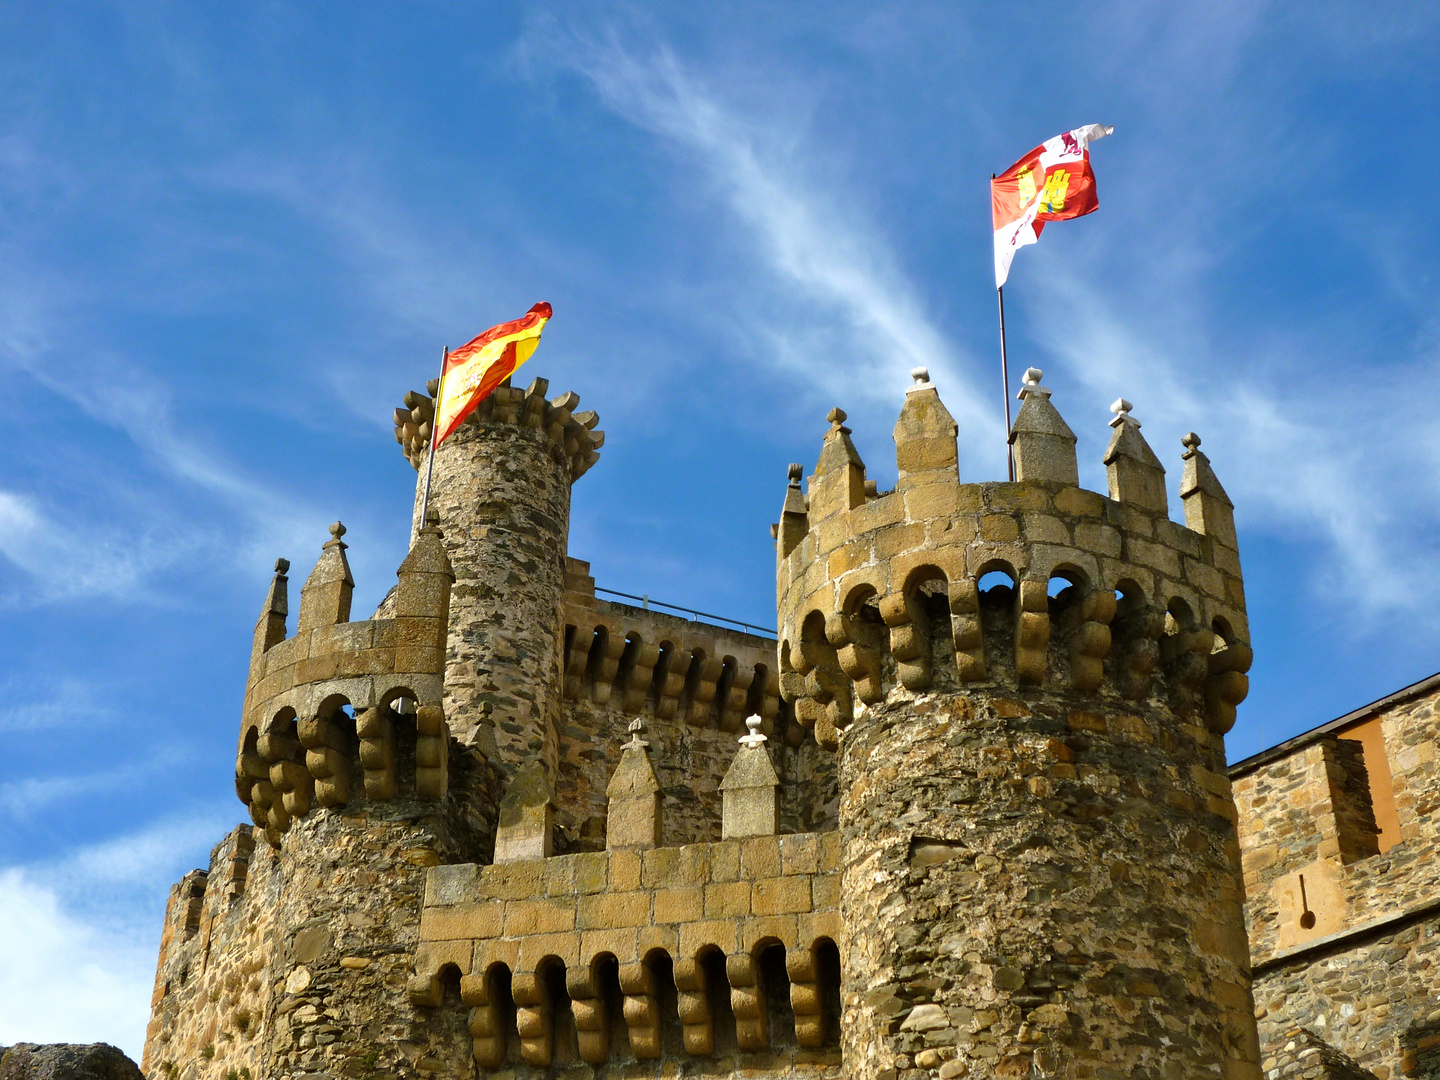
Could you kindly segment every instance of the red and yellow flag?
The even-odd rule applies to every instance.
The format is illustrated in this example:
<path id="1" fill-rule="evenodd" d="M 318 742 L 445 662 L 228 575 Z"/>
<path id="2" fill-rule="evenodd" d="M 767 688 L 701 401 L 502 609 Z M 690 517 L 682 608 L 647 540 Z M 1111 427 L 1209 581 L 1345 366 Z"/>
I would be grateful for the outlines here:
<path id="1" fill-rule="evenodd" d="M 1099 208 L 1088 145 L 1114 131 L 1111 127 L 1094 124 L 1063 133 L 1035 148 L 992 181 L 992 211 L 997 289 L 1004 285 L 1017 248 L 1037 242 L 1045 222 L 1070 219 L 1090 213 Z"/>
<path id="2" fill-rule="evenodd" d="M 434 446 L 438 447 L 494 389 L 531 356 L 538 345 L 542 330 L 553 313 L 550 303 L 540 301 L 522 317 L 490 328 L 469 342 L 447 354 L 435 414 L 436 433 Z"/>

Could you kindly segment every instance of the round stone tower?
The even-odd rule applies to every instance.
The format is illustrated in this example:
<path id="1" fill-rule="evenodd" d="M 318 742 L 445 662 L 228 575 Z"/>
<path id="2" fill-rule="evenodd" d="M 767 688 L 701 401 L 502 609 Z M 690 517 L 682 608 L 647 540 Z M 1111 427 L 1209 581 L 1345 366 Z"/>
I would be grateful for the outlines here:
<path id="1" fill-rule="evenodd" d="M 1260 1077 L 1232 802 L 1222 741 L 1246 692 L 1251 657 L 1231 505 L 1193 435 L 1187 437 L 1182 495 L 1188 528 L 1168 521 L 1164 472 L 1122 400 L 1108 449 L 1109 498 L 1078 488 L 1074 438 L 1031 368 L 1012 436 L 1019 479 L 1014 483 L 960 484 L 957 474 L 956 426 L 921 368 L 895 427 L 899 485 L 885 494 L 869 483 L 838 408 L 805 493 L 795 465 L 777 534 L 781 685 L 799 719 L 840 752 L 845 924 L 843 1050 L 848 1078 L 993 1077 Z"/>
<path id="2" fill-rule="evenodd" d="M 547 402 L 548 381 L 537 377 L 524 391 L 503 382 L 440 447 L 435 459 L 429 510 L 436 513 L 456 578 L 450 601 L 444 708 L 451 732 L 462 744 L 479 745 L 503 772 L 511 776 L 525 760 L 540 759 L 553 777 L 557 755 L 555 719 L 560 697 L 564 645 L 559 614 L 565 581 L 571 485 L 595 463 L 604 438 L 593 411 L 575 413 L 580 397 L 572 391 Z M 434 399 L 411 391 L 395 414 L 396 438 L 418 471 L 414 526 L 417 531 Z"/>

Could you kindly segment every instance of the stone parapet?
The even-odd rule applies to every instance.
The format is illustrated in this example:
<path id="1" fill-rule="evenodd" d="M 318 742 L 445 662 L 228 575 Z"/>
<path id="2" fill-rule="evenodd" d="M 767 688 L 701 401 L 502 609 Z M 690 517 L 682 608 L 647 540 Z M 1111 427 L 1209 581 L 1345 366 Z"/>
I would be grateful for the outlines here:
<path id="1" fill-rule="evenodd" d="M 858 707 L 881 699 L 881 667 L 892 663 L 907 689 L 921 692 L 932 685 L 936 643 L 943 642 L 953 658 L 945 661 L 963 683 L 1047 686 L 1109 692 L 1133 701 L 1149 696 L 1159 674 L 1179 713 L 1195 713 L 1222 735 L 1233 724 L 1235 707 L 1248 691 L 1249 637 L 1238 553 L 1153 511 L 1070 486 L 1040 482 L 962 484 L 949 473 L 931 484 L 869 496 L 851 506 L 820 502 L 813 493 L 823 481 L 812 476 L 806 531 L 791 547 L 781 547 L 776 581 L 781 617 L 779 655 L 782 691 L 804 726 L 818 725 L 824 742 L 850 723 Z M 1005 588 L 980 591 L 980 580 L 996 570 L 1010 579 Z M 1051 598 L 1054 579 L 1074 588 Z"/>
<path id="2" fill-rule="evenodd" d="M 570 558 L 562 611 L 566 637 L 564 699 L 587 698 L 599 704 L 612 704 L 630 714 L 648 712 L 661 720 L 680 719 L 689 724 L 739 733 L 749 715 L 760 715 L 767 734 L 776 738 L 775 722 L 781 707 L 773 639 L 597 598 L 587 564 Z"/>
<path id="3" fill-rule="evenodd" d="M 487 423 L 509 424 L 537 431 L 549 440 L 557 457 L 569 466 L 571 479 L 577 479 L 596 463 L 605 440 L 605 433 L 596 429 L 599 415 L 592 410 L 575 412 L 580 396 L 572 391 L 547 402 L 548 380 L 538 377 L 524 390 L 510 385 L 508 377 L 461 424 L 479 425 Z M 410 464 L 420 471 L 430 442 L 437 380 L 431 380 L 424 395 L 414 391 L 406 392 L 403 405 L 394 410 L 395 437 Z"/>
<path id="4" fill-rule="evenodd" d="M 257 626 L 243 710 L 235 772 L 236 793 L 271 842 L 277 844 L 293 818 L 305 815 L 313 805 L 341 807 L 357 796 L 387 800 L 403 787 L 425 799 L 442 800 L 448 788 L 450 740 L 442 709 L 445 645 L 452 571 L 435 528 L 423 529 L 398 571 L 390 617 L 348 623 L 351 578 L 344 556 L 343 527 L 337 522 L 314 572 L 307 581 L 296 636 L 284 638 L 288 562 L 281 560 Z M 403 778 L 397 775 L 397 755 L 406 759 L 412 770 Z"/>
<path id="5" fill-rule="evenodd" d="M 559 1043 L 579 1032 L 577 1054 L 591 1065 L 668 1057 L 661 1013 L 674 1001 L 685 1056 L 773 1052 L 788 1047 L 821 1048 L 837 1036 L 838 947 L 845 939 L 839 913 L 839 837 L 833 833 L 773 836 L 643 851 L 607 851 L 488 866 L 440 866 L 428 873 L 411 1001 L 437 1005 L 445 971 L 459 972 L 462 999 L 472 1007 L 476 1060 L 492 1069 L 510 1061 L 544 1068 L 565 1060 Z M 502 1026 L 510 1008 L 518 1009 L 509 1052 Z M 607 1030 L 623 1014 L 626 1052 L 614 1051 L 620 1032 Z M 838 1054 L 812 1061 L 834 1068 Z"/>

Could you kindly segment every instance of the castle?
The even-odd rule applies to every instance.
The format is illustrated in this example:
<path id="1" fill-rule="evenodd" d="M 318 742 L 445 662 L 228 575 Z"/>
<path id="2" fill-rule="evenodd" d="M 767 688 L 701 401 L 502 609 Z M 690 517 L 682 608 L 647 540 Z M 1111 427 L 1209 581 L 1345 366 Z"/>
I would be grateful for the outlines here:
<path id="1" fill-rule="evenodd" d="M 920 1080 L 969 1077 L 1198 1078 L 1440 1076 L 1440 891 L 1435 863 L 1437 677 L 1228 769 L 1223 741 L 1246 694 L 1251 654 L 1232 505 L 1194 435 L 1184 440 L 1181 525 L 1169 520 L 1165 470 L 1122 400 L 1105 455 L 1109 496 L 1079 488 L 1074 436 L 1031 369 L 1012 431 L 1015 483 L 961 483 L 955 423 L 920 368 L 894 428 L 899 484 L 877 491 L 836 408 L 809 480 L 792 464 L 776 524 L 777 638 L 605 599 L 567 546 L 571 485 L 597 462 L 604 437 L 576 394 L 502 385 L 436 453 L 430 515 L 412 518 L 412 543 L 394 588 L 371 618 L 351 621 L 352 579 L 338 522 L 302 588 L 292 631 L 287 563 L 281 559 L 255 630 L 235 767 L 236 793 L 251 815 L 171 890 L 142 1065 L 151 1079 L 732 1076 Z M 397 441 L 414 467 L 424 466 L 433 398 L 413 391 L 395 415 Z"/>

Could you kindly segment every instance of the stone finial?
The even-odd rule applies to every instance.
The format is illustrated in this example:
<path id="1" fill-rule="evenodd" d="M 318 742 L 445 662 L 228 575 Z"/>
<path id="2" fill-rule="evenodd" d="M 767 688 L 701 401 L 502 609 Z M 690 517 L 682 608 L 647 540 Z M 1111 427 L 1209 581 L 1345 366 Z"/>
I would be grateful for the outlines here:
<path id="1" fill-rule="evenodd" d="M 799 487 L 803 478 L 803 464 L 796 462 L 788 465 L 787 470 L 787 474 L 789 486 L 795 487 Z"/>
<path id="2" fill-rule="evenodd" d="M 663 797 L 648 751 L 649 744 L 641 737 L 646 725 L 642 719 L 636 718 L 629 723 L 630 740 L 623 745 L 621 759 L 607 787 L 608 810 L 606 834 L 606 850 L 655 848 L 660 845 L 663 828 Z"/>
<path id="3" fill-rule="evenodd" d="M 720 786 L 722 793 L 722 839 L 776 834 L 778 830 L 778 797 L 779 779 L 764 744 L 768 739 L 758 731 L 762 723 L 760 716 L 750 716 L 746 722 L 749 733 L 739 739 L 740 748 Z"/>
<path id="4" fill-rule="evenodd" d="M 1040 385 L 1040 381 L 1043 377 L 1043 371 L 1035 367 L 1029 367 L 1022 377 L 1022 387 L 1017 394 L 1017 398 L 1022 401 L 1032 396 L 1040 395 L 1047 399 L 1051 396 L 1051 391 L 1047 388 Z"/>
<path id="5" fill-rule="evenodd" d="M 832 427 L 827 432 L 816 469 L 810 480 L 809 510 L 818 518 L 825 518 L 836 512 L 851 509 L 864 503 L 865 466 L 850 438 L 850 430 L 843 424 L 848 415 L 837 406 L 826 416 Z"/>
<path id="6" fill-rule="evenodd" d="M 354 581 L 344 553 L 347 547 L 341 538 L 348 531 L 338 520 L 328 528 L 332 538 L 323 545 L 321 556 L 302 588 L 298 632 L 303 633 L 317 627 L 332 625 L 349 621 Z"/>
<path id="7" fill-rule="evenodd" d="M 1050 401 L 1052 391 L 1039 384 L 1044 372 L 1032 366 L 1025 372 L 1022 388 L 1017 395 L 1023 403 L 1008 437 L 1014 449 L 1017 482 L 1038 481 L 1078 485 L 1078 468 L 1076 454 L 1076 437 Z"/>
<path id="8" fill-rule="evenodd" d="M 274 575 L 268 591 L 265 603 L 256 625 L 251 660 L 252 664 L 269 649 L 283 641 L 286 636 L 286 623 L 288 612 L 288 571 L 291 563 L 286 558 L 278 558 L 275 564 Z"/>
<path id="9" fill-rule="evenodd" d="M 951 486 L 958 482 L 957 424 L 942 402 L 935 386 L 928 381 L 928 370 L 916 368 L 926 376 L 908 389 L 893 433 L 898 470 L 898 489 L 902 490 L 942 483 Z"/>
<path id="10" fill-rule="evenodd" d="M 761 717 L 757 714 L 748 717 L 745 722 L 749 733 L 739 739 L 740 745 L 747 748 L 761 747 L 768 739 L 760 730 L 763 724 Z"/>
<path id="11" fill-rule="evenodd" d="M 502 863 L 549 857 L 553 852 L 553 794 L 543 763 L 534 759 L 521 767 L 513 777 L 500 806 L 495 840 L 494 863 Z"/>
<path id="12" fill-rule="evenodd" d="M 1191 431 L 1182 438 L 1184 468 L 1180 493 L 1185 512 L 1187 526 L 1197 532 L 1204 534 L 1233 551 L 1238 551 L 1238 542 L 1234 526 L 1233 504 L 1215 475 L 1208 458 L 1200 449 L 1201 438 Z"/>
<path id="13" fill-rule="evenodd" d="M 628 727 L 630 738 L 624 745 L 622 749 L 646 749 L 650 744 L 640 737 L 646 729 L 646 724 L 642 718 L 638 717 L 631 721 Z"/>
<path id="14" fill-rule="evenodd" d="M 1141 423 L 1131 415 L 1132 404 L 1120 397 L 1110 406 L 1115 417 L 1110 423 L 1113 433 L 1104 456 L 1107 473 L 1110 498 L 1149 511 L 1163 514 L 1168 512 L 1168 500 L 1164 481 L 1165 470 L 1140 432 Z"/>
<path id="15" fill-rule="evenodd" d="M 907 389 L 907 392 L 915 392 L 926 388 L 931 385 L 930 375 L 927 367 L 919 366 L 912 369 L 910 373 L 913 381 L 913 385 Z"/>

